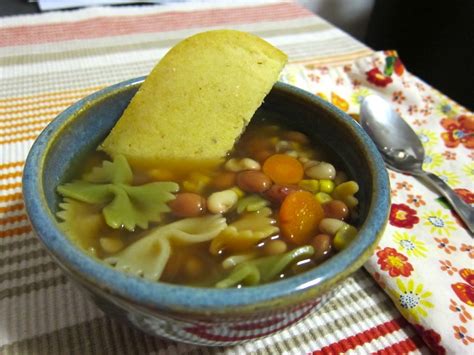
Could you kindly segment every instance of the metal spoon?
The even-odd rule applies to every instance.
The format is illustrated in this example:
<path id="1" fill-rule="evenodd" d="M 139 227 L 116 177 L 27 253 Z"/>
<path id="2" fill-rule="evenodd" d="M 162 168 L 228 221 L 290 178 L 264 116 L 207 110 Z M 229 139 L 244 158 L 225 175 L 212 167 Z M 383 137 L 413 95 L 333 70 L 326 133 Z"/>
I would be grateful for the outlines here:
<path id="1" fill-rule="evenodd" d="M 440 178 L 436 175 L 422 170 L 422 166 L 425 155 L 424 149 L 418 137 L 408 124 L 393 109 L 388 102 L 376 95 L 369 95 L 362 101 L 361 108 L 360 121 L 362 126 L 373 140 L 381 153 L 387 166 L 391 169 L 400 172 L 410 174 L 419 178 L 433 188 L 439 193 L 444 196 L 468 227 L 471 233 L 474 233 L 474 208 L 466 203 Z"/>

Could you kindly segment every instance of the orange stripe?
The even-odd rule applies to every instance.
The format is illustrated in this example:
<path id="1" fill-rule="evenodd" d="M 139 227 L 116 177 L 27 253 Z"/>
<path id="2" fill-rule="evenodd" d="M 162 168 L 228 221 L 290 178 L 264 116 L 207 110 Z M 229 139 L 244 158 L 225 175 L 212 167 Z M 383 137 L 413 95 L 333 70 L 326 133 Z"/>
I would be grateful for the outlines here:
<path id="1" fill-rule="evenodd" d="M 0 110 L 2 109 L 6 111 L 0 111 L 0 116 L 5 116 L 15 114 L 20 114 L 25 112 L 34 111 L 44 110 L 58 107 L 70 104 L 85 96 L 82 94 L 80 95 L 75 95 L 69 98 L 64 97 L 60 97 L 61 100 L 55 100 L 53 101 L 50 99 L 44 101 L 48 103 L 47 105 L 40 105 L 40 103 L 36 102 L 33 104 L 18 104 L 14 106 L 6 108 L 0 106 Z"/>
<path id="2" fill-rule="evenodd" d="M 22 186 L 21 182 L 16 182 L 14 183 L 0 184 L 0 190 L 5 190 L 10 189 L 17 188 Z"/>
<path id="3" fill-rule="evenodd" d="M 22 102 L 23 101 L 34 103 L 38 103 L 47 102 L 53 97 L 64 98 L 77 96 L 79 93 L 90 92 L 96 91 L 104 87 L 102 84 L 101 86 L 97 86 L 85 88 L 64 90 L 59 92 L 52 92 L 30 95 L 0 99 L 0 103 L 5 103 L 4 105 L 0 105 L 0 108 L 16 107 L 21 105 L 21 103 L 15 103 L 18 101 Z M 39 98 L 41 100 L 35 100 Z"/>
<path id="4" fill-rule="evenodd" d="M 19 192 L 17 193 L 0 196 L 0 202 L 4 202 L 18 200 L 22 199 L 22 193 Z"/>
<path id="5" fill-rule="evenodd" d="M 32 229 L 30 225 L 26 225 L 26 226 L 19 227 L 5 230 L 4 231 L 0 231 L 0 238 L 7 237 L 17 236 L 32 231 Z"/>
<path id="6" fill-rule="evenodd" d="M 9 205 L 5 207 L 0 207 L 0 213 L 5 213 L 10 212 L 19 211 L 25 208 L 23 203 L 17 203 L 15 204 Z"/>
<path id="7" fill-rule="evenodd" d="M 23 166 L 25 163 L 25 161 L 16 161 L 18 162 L 13 162 L 0 164 L 0 169 L 7 169 L 15 167 L 23 167 Z"/>
<path id="8" fill-rule="evenodd" d="M 19 128 L 25 126 L 30 125 L 34 125 L 47 123 L 51 122 L 52 119 L 50 118 L 46 118 L 48 119 L 45 119 L 30 121 L 8 125 L 2 126 L 1 129 L 3 130 Z M 10 132 L 10 134 L 14 134 L 18 132 L 16 131 L 12 131 L 14 132 Z"/>
<path id="9" fill-rule="evenodd" d="M 0 137 L 9 137 L 13 135 L 22 135 L 31 133 L 36 132 L 40 132 L 47 126 L 45 125 L 44 125 L 40 127 L 27 128 L 27 129 L 18 130 L 11 132 L 4 132 L 0 133 Z"/>
<path id="10" fill-rule="evenodd" d="M 26 119 L 37 118 L 42 116 L 44 117 L 48 117 L 51 119 L 53 118 L 63 111 L 67 106 L 67 104 L 60 109 L 55 111 L 40 113 L 40 112 L 22 115 L 21 117 L 11 118 L 0 118 L 0 122 L 9 122 L 9 123 L 18 121 L 22 121 Z"/>
<path id="11" fill-rule="evenodd" d="M 33 140 L 37 138 L 38 134 L 34 134 L 36 135 L 30 135 L 23 137 L 13 138 L 15 139 L 0 140 L 0 145 L 10 144 L 20 142 L 31 140 Z"/>
<path id="12" fill-rule="evenodd" d="M 22 177 L 22 171 L 18 171 L 16 172 L 1 174 L 0 175 L 0 180 L 4 180 L 12 178 Z"/>
<path id="13" fill-rule="evenodd" d="M 22 214 L 22 215 L 13 216 L 0 219 L 0 225 L 4 225 L 19 222 L 24 221 L 28 219 L 26 214 Z"/>

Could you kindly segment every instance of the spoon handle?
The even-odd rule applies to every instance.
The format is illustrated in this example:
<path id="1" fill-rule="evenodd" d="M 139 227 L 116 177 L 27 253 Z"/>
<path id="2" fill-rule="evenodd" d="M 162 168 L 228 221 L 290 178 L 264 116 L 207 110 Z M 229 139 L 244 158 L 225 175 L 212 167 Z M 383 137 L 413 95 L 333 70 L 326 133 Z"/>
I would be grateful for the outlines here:
<path id="1" fill-rule="evenodd" d="M 462 200 L 441 178 L 434 174 L 429 172 L 424 171 L 416 172 L 416 175 L 429 184 L 438 191 L 441 195 L 445 197 L 463 221 L 464 221 L 471 233 L 474 233 L 474 208 L 469 205 Z"/>

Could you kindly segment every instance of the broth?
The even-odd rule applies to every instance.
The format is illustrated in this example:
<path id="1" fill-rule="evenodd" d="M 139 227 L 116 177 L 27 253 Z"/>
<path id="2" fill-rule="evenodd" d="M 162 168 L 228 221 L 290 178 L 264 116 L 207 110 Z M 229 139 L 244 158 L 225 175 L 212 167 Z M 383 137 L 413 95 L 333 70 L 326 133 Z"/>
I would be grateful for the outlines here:
<path id="1" fill-rule="evenodd" d="M 315 142 L 310 142 L 306 134 L 283 127 L 270 115 L 263 113 L 253 119 L 223 164 L 213 169 L 187 171 L 183 169 L 179 172 L 163 166 L 133 167 L 133 179 L 129 185 L 136 187 L 151 183 L 171 181 L 179 185 L 179 192 L 173 192 L 175 198 L 165 202 L 171 211 L 160 213 L 160 222 L 151 221 L 145 229 L 138 226 L 112 228 L 104 215 L 107 206 L 112 204 L 111 197 L 100 203 L 91 203 L 73 189 L 58 189 L 65 201 L 59 206 L 63 209 L 58 215 L 67 234 L 81 249 L 93 256 L 125 271 L 157 281 L 201 287 L 239 287 L 273 281 L 303 272 L 325 261 L 350 242 L 357 232 L 353 225 L 357 211 L 357 183 L 348 179 L 341 167 L 330 163 L 338 160 Z M 151 244 L 147 250 L 141 250 L 134 259 L 125 252 L 160 228 L 189 218 L 194 225 L 172 232 L 165 230 L 161 233 L 166 236 L 168 242 Z M 221 216 L 226 225 L 210 240 L 194 242 L 188 235 L 197 235 L 198 240 L 207 231 L 192 232 L 203 223 L 196 219 L 214 215 Z M 103 152 L 93 152 L 83 160 L 76 181 L 90 174 L 91 168 L 100 166 L 104 160 L 109 160 Z M 145 209 L 145 204 L 130 194 L 130 202 L 136 210 Z M 152 264 L 159 264 L 166 254 L 164 266 L 143 267 L 145 257 Z M 103 186 L 107 185 L 95 176 L 93 183 Z M 257 230 L 238 229 L 244 225 L 251 225 Z M 149 276 L 157 269 L 160 269 L 158 277 Z M 186 240 L 172 235 L 186 234 Z M 160 240 L 160 233 L 156 232 L 155 240 Z M 276 264 L 285 265 L 276 271 Z M 109 189 L 118 196 L 114 187 Z"/>

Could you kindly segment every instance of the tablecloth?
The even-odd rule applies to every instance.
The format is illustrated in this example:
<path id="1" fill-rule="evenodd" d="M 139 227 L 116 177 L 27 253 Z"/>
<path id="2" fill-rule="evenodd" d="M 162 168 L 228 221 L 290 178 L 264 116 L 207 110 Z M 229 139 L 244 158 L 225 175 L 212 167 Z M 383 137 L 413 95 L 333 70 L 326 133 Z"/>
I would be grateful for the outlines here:
<path id="1" fill-rule="evenodd" d="M 0 22 L 0 325 L 0 353 L 26 354 L 188 353 L 329 353 L 349 352 L 362 353 L 427 352 L 427 347 L 374 280 L 363 270 L 358 271 L 344 283 L 339 293 L 319 310 L 292 327 L 260 340 L 229 348 L 206 348 L 177 343 L 149 336 L 107 317 L 72 285 L 53 262 L 34 237 L 24 211 L 21 181 L 22 168 L 29 149 L 35 138 L 56 115 L 77 100 L 102 87 L 127 79 L 147 74 L 160 57 L 177 41 L 194 33 L 213 28 L 232 28 L 252 32 L 266 39 L 287 53 L 292 65 L 300 65 L 305 68 L 343 65 L 371 55 L 371 50 L 338 29 L 296 4 L 285 1 L 266 1 L 253 4 L 209 4 L 86 9 L 66 12 L 2 18 Z"/>

